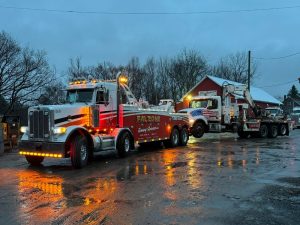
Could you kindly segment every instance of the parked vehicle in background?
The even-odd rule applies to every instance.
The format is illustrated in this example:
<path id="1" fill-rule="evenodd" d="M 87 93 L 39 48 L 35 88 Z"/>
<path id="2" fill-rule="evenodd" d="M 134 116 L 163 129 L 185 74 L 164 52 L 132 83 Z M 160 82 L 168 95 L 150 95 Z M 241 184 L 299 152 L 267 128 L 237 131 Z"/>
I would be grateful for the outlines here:
<path id="1" fill-rule="evenodd" d="M 273 108 L 269 108 L 269 113 L 265 110 L 258 107 L 254 102 L 247 87 L 244 85 L 224 84 L 222 87 L 222 96 L 218 96 L 212 91 L 202 92 L 197 96 L 190 96 L 189 108 L 181 110 L 179 112 L 188 114 L 190 123 L 190 134 L 198 138 L 202 137 L 205 132 L 217 132 L 230 131 L 234 132 L 236 131 L 241 138 L 246 138 L 250 135 L 252 137 L 260 137 L 264 138 L 269 137 L 274 138 L 278 136 L 282 136 L 289 135 L 289 131 L 291 130 L 291 123 L 282 115 L 280 110 L 276 108 L 276 112 L 274 112 Z M 247 103 L 238 104 L 235 96 L 242 97 L 246 100 Z M 274 115 L 269 115 L 273 113 Z"/>
<path id="2" fill-rule="evenodd" d="M 267 114 L 268 115 L 274 117 L 278 117 L 283 118 L 284 116 L 283 110 L 281 108 L 277 107 L 267 107 L 265 110 Z"/>
<path id="3" fill-rule="evenodd" d="M 291 120 L 294 121 L 294 127 L 296 128 L 300 128 L 300 107 L 294 107 L 292 112 L 291 115 Z"/>

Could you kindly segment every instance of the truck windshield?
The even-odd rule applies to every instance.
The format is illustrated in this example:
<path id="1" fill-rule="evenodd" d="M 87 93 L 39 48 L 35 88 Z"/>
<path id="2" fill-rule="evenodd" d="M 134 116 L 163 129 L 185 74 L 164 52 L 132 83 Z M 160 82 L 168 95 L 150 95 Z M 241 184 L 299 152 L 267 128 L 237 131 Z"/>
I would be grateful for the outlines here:
<path id="1" fill-rule="evenodd" d="M 67 95 L 67 102 L 71 103 L 82 102 L 90 102 L 92 101 L 93 93 L 94 90 L 92 89 L 77 89 L 75 90 L 68 90 Z"/>
<path id="2" fill-rule="evenodd" d="M 204 108 L 213 109 L 217 109 L 218 105 L 218 101 L 215 99 L 199 99 L 195 100 L 192 100 L 190 103 L 190 108 Z"/>

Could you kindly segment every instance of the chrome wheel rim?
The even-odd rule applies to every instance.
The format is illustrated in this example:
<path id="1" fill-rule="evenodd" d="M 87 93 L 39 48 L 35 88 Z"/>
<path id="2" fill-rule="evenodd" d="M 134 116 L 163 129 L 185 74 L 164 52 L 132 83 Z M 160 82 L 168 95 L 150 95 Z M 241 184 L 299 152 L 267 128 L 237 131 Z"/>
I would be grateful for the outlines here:
<path id="1" fill-rule="evenodd" d="M 283 126 L 281 128 L 281 134 L 284 135 L 286 134 L 286 128 L 287 127 Z"/>
<path id="2" fill-rule="evenodd" d="M 87 149 L 86 145 L 82 145 L 80 149 L 81 160 L 84 161 L 86 159 L 87 155 Z"/>
<path id="3" fill-rule="evenodd" d="M 184 143 L 187 141 L 187 132 L 184 130 L 182 134 L 182 139 Z"/>
<path id="4" fill-rule="evenodd" d="M 130 148 L 130 142 L 129 138 L 125 138 L 124 143 L 124 148 L 125 152 L 129 152 Z"/>
<path id="5" fill-rule="evenodd" d="M 178 144 L 179 139 L 178 134 L 177 132 L 174 132 L 173 137 L 174 144 Z"/>

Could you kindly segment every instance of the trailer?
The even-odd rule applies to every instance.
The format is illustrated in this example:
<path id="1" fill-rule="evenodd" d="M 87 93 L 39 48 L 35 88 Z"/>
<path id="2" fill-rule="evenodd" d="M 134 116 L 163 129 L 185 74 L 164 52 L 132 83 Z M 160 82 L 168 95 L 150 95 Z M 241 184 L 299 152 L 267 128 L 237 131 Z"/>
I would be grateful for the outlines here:
<path id="1" fill-rule="evenodd" d="M 126 74 L 118 72 L 116 80 L 102 81 L 91 78 L 87 80 L 83 79 L 75 80 L 71 81 L 67 89 L 66 104 L 58 105 L 40 105 L 29 108 L 28 113 L 28 127 L 20 127 L 23 134 L 19 146 L 19 153 L 25 156 L 28 162 L 33 165 L 39 165 L 43 161 L 45 157 L 64 158 L 70 157 L 72 164 L 75 168 L 80 168 L 86 165 L 95 155 L 104 151 L 115 151 L 119 157 L 123 157 L 127 155 L 131 149 L 134 149 L 136 144 L 141 144 L 155 142 L 162 142 L 169 147 L 183 146 L 187 144 L 189 137 L 188 133 L 189 127 L 188 117 L 182 114 L 169 112 L 171 111 L 162 107 L 150 107 L 146 108 L 137 101 L 127 85 L 128 80 Z"/>
<path id="2" fill-rule="evenodd" d="M 190 134 L 197 138 L 202 137 L 204 133 L 209 132 L 225 132 L 223 131 L 237 132 L 241 138 L 254 137 L 260 137 L 264 138 L 269 137 L 275 138 L 279 135 L 283 136 L 288 135 L 291 129 L 291 123 L 282 115 L 272 115 L 270 111 L 259 108 L 254 102 L 249 91 L 245 85 L 235 85 L 227 83 L 224 83 L 222 87 L 222 96 L 218 96 L 214 91 L 208 91 L 200 93 L 200 95 L 190 97 L 189 108 L 184 109 L 179 111 L 179 113 L 183 113 L 189 115 L 190 129 Z M 246 100 L 247 103 L 238 103 L 237 98 L 242 98 Z"/>

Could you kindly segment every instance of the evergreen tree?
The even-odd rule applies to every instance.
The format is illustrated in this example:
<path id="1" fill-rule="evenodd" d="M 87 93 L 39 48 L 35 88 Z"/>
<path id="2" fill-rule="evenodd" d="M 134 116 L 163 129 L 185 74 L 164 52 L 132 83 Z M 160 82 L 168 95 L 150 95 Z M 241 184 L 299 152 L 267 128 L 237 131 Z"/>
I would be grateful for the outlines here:
<path id="1" fill-rule="evenodd" d="M 299 92 L 295 85 L 293 85 L 289 91 L 288 94 L 289 97 L 294 98 L 299 98 L 300 96 L 299 97 Z"/>

